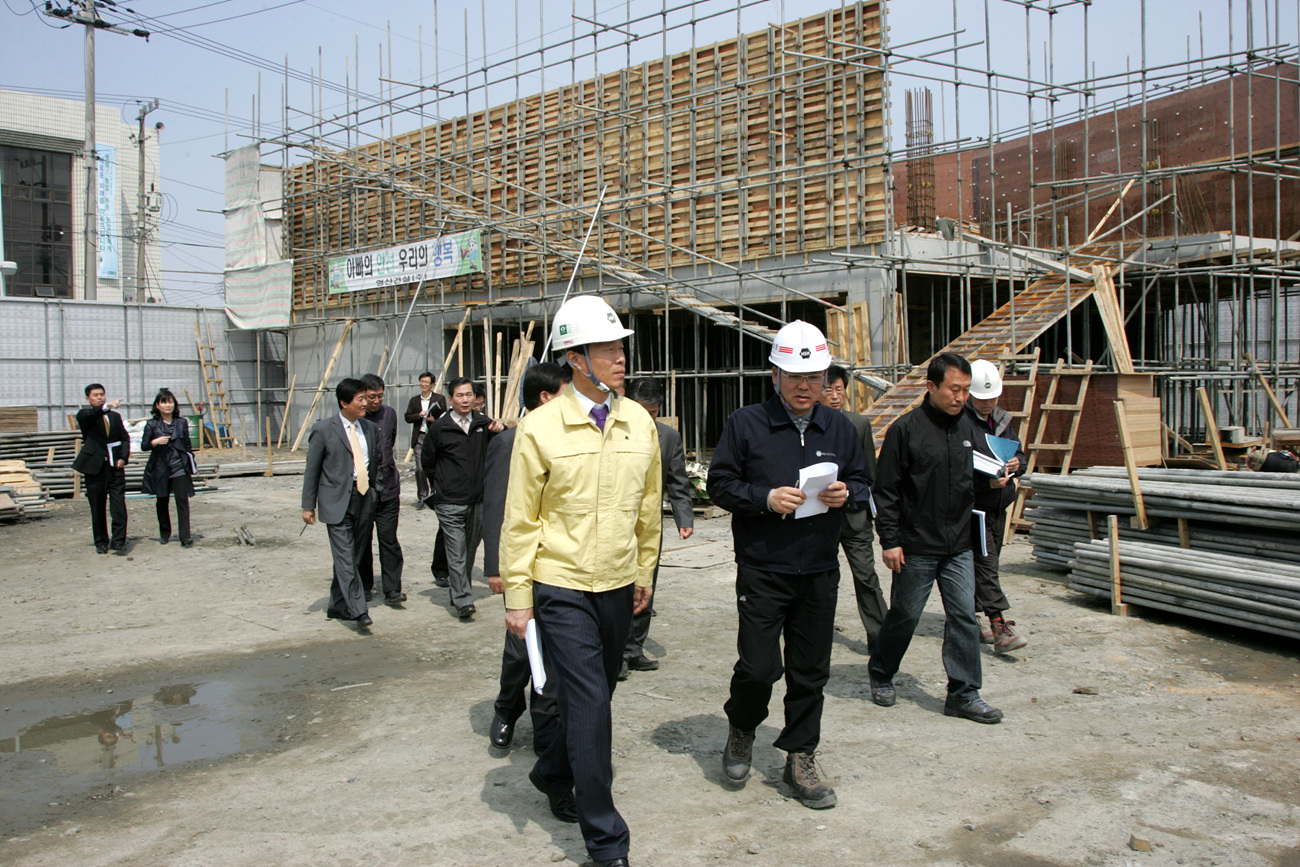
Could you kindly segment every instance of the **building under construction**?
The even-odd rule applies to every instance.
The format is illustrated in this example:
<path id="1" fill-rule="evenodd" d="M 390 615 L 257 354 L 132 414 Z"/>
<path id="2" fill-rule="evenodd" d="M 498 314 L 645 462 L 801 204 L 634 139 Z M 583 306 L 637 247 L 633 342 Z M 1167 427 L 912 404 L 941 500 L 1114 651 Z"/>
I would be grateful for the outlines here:
<path id="1" fill-rule="evenodd" d="M 1297 176 L 1300 142 L 1297 46 L 1278 37 L 1275 10 L 1268 41 L 1164 66 L 1101 72 L 1063 83 L 970 64 L 947 31 L 919 46 L 890 44 L 887 3 L 868 0 L 696 46 L 695 23 L 739 16 L 736 6 L 705 1 L 690 4 L 691 24 L 671 24 L 667 9 L 621 21 L 586 22 L 586 32 L 413 89 L 389 84 L 386 99 L 349 101 L 348 111 L 324 118 L 316 92 L 310 119 L 263 141 L 259 159 L 280 147 L 284 277 L 292 288 L 287 371 L 296 384 L 289 427 L 306 427 L 311 397 L 343 375 L 378 370 L 402 393 L 425 368 L 487 381 L 490 409 L 510 415 L 512 362 L 541 352 L 548 323 L 566 290 L 602 293 L 631 319 L 630 374 L 664 379 L 688 451 L 709 452 L 730 412 L 767 394 L 767 341 L 775 327 L 799 317 L 823 327 L 856 381 L 856 408 L 870 407 L 878 435 L 923 394 L 923 362 L 942 349 L 1007 361 L 1028 407 L 1045 401 L 1032 373 L 1064 404 L 1073 370 L 1090 366 L 1095 399 L 1129 398 L 1140 421 L 1132 438 L 1148 464 L 1230 427 L 1242 441 L 1291 424 L 1300 374 Z M 976 138 L 936 141 L 931 91 L 898 89 L 898 82 L 955 82 L 964 70 L 978 72 L 983 86 L 961 81 L 960 93 L 989 102 L 987 132 Z M 578 81 L 563 77 L 578 61 L 605 60 L 597 39 L 624 33 L 626 45 L 689 46 Z M 1087 33 L 1088 2 L 1021 3 L 1026 13 Z M 1027 100 L 1029 124 L 999 129 L 995 98 Z M 1076 463 L 1116 440 L 1113 420 L 1089 428 Z M 1043 422 L 1045 441 L 1078 429 L 1078 413 Z M 906 141 L 892 140 L 893 105 L 906 105 Z M 549 86 L 522 94 L 518 81 L 531 75 Z M 393 130 L 417 114 L 428 121 L 403 134 Z M 1058 114 L 1067 96 L 1079 108 Z"/>

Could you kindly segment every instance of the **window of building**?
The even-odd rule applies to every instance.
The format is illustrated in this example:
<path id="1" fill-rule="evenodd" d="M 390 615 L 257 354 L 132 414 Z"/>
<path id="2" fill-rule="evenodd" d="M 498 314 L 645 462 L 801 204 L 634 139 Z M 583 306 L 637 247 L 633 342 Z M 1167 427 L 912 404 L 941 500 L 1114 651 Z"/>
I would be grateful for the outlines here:
<path id="1" fill-rule="evenodd" d="M 6 279 L 6 295 L 73 298 L 73 245 L 71 189 L 72 181 L 72 154 L 61 153 L 0 145 L 0 210 L 3 214 L 4 259 L 17 263 L 17 273 Z"/>

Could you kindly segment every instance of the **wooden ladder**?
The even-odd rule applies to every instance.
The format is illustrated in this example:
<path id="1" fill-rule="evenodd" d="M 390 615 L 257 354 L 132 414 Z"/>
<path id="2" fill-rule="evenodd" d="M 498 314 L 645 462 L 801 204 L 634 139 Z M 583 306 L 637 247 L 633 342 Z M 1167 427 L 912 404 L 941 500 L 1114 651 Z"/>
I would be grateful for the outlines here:
<path id="1" fill-rule="evenodd" d="M 1009 387 L 1025 387 L 1020 408 L 1014 411 L 1008 407 L 1003 407 L 1015 422 L 1016 436 L 1022 444 L 1027 442 L 1029 424 L 1033 409 L 1033 402 L 1036 392 L 1038 369 L 1041 349 L 1036 346 L 1031 353 L 1019 354 L 1004 354 L 998 357 L 998 365 L 1004 389 Z M 1027 372 L 1022 376 L 1015 376 L 1014 371 L 1018 368 Z"/>
<path id="2" fill-rule="evenodd" d="M 194 322 L 194 327 L 208 405 L 212 420 L 215 442 L 218 449 L 233 447 L 233 436 L 230 418 L 230 411 L 211 332 L 210 325 L 207 326 L 208 342 L 204 344 L 198 323 Z"/>
<path id="3" fill-rule="evenodd" d="M 1083 367 L 1067 367 L 1063 359 L 1058 359 L 1051 371 L 1051 379 L 1045 400 L 1039 407 L 1040 415 L 1033 442 L 1027 448 L 1027 462 L 1026 475 L 1035 472 L 1041 454 L 1051 452 L 1061 453 L 1060 474 L 1068 474 L 1093 367 L 1092 360 L 1087 361 Z M 1004 541 L 1009 541 L 1017 530 L 1030 527 L 1033 523 L 1022 518 L 1028 489 L 1020 485 L 1009 519 Z M 1047 437 L 1049 423 L 1053 417 L 1052 413 L 1063 413 L 1068 420 L 1068 431 L 1063 442 L 1048 442 Z M 1061 380 L 1066 377 L 1079 379 L 1073 403 L 1063 402 L 1059 397 Z"/>

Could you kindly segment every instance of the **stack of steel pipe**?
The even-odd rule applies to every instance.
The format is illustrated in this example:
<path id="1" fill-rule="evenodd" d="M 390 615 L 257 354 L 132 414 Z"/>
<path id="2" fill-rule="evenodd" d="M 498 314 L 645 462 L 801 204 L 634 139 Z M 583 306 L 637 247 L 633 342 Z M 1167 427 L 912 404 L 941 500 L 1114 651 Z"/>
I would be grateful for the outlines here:
<path id="1" fill-rule="evenodd" d="M 1075 543 L 1107 537 L 1106 513 L 1092 513 L 1092 528 L 1089 532 L 1089 512 L 1058 509 L 1034 508 L 1025 510 L 1025 518 L 1033 522 L 1029 532 L 1034 559 L 1043 565 L 1065 571 L 1074 557 Z M 1218 525 L 1212 521 L 1193 520 L 1188 522 L 1188 539 L 1190 549 L 1246 556 L 1263 556 L 1280 561 L 1300 564 L 1300 535 L 1293 532 L 1275 532 L 1268 529 Z M 1181 544 L 1177 522 L 1157 520 L 1146 531 L 1131 526 L 1129 518 L 1119 521 L 1121 539 L 1172 545 Z"/>
<path id="2" fill-rule="evenodd" d="M 1300 638 L 1300 564 L 1255 557 L 1243 557 L 1141 542 L 1119 541 L 1118 548 L 1120 571 L 1120 601 L 1287 637 Z M 1070 575 L 1070 588 L 1109 600 L 1112 594 L 1110 543 L 1106 539 L 1075 543 Z"/>
<path id="3" fill-rule="evenodd" d="M 1288 531 L 1300 531 L 1300 475 L 1282 473 L 1212 472 L 1189 470 L 1143 469 L 1137 471 L 1147 517 L 1183 518 Z M 1123 468 L 1098 467 L 1067 475 L 1032 473 L 1023 480 L 1034 490 L 1033 507 L 1123 515 L 1136 514 L 1132 489 Z"/>

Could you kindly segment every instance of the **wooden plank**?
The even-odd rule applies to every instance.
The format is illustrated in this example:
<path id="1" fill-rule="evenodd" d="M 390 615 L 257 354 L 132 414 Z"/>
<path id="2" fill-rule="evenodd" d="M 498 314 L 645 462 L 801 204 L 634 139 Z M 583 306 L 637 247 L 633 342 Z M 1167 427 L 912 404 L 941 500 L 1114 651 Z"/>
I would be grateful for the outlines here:
<path id="1" fill-rule="evenodd" d="M 1138 529 L 1145 530 L 1150 529 L 1143 496 L 1135 462 L 1129 433 L 1124 400 L 1113 401 L 1122 452 L 1130 486 L 1136 515 Z"/>
<path id="2" fill-rule="evenodd" d="M 1119 533 L 1117 516 L 1109 515 L 1107 520 L 1110 558 L 1111 596 L 1111 614 L 1118 616 L 1128 616 L 1129 612 L 1128 606 L 1122 603 L 1121 570 L 1119 551 Z"/>
<path id="3" fill-rule="evenodd" d="M 291 452 L 296 452 L 311 423 L 318 404 L 327 387 L 329 379 L 341 353 L 355 320 L 348 318 L 345 322 L 317 389 L 312 402 L 291 448 Z"/>
<path id="4" fill-rule="evenodd" d="M 1205 420 L 1207 443 L 1213 450 L 1218 470 L 1227 470 L 1228 467 L 1218 429 L 1217 419 L 1205 386 L 1199 386 L 1197 390 L 1197 395 Z"/>

